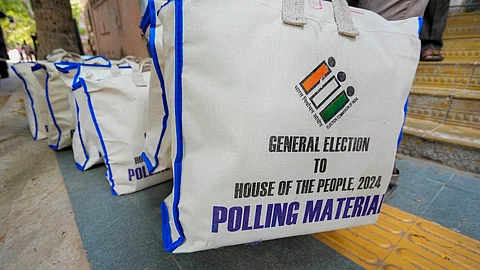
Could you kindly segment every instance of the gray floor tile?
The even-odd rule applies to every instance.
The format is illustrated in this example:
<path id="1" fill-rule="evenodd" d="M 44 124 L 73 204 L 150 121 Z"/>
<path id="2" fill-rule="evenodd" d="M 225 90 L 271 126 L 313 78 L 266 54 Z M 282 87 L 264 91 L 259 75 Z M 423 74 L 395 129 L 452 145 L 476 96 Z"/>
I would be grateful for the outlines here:
<path id="1" fill-rule="evenodd" d="M 453 177 L 448 183 L 447 186 L 464 190 L 475 194 L 480 197 L 480 176 L 467 173 L 465 173 L 457 172 Z"/>
<path id="2" fill-rule="evenodd" d="M 158 206 L 171 191 L 171 183 L 162 184 L 133 194 L 121 196 L 115 196 L 111 194 L 108 181 L 105 177 L 105 167 L 101 166 L 82 172 L 75 167 L 71 151 L 62 151 L 57 153 L 57 157 L 75 215 L 77 224 L 86 253 L 93 269 L 142 269 L 161 264 L 164 260 L 166 265 L 177 266 L 165 260 L 170 254 L 164 251 L 161 239 L 161 223 Z"/>
<path id="3" fill-rule="evenodd" d="M 410 169 L 411 170 L 405 170 L 401 171 L 396 194 L 394 197 L 386 203 L 390 205 L 412 214 L 419 215 L 422 213 L 444 185 L 439 182 L 430 180 L 425 176 L 427 175 L 424 170 L 419 171 Z"/>
<path id="4" fill-rule="evenodd" d="M 271 269 L 362 269 L 361 267 L 343 256 L 311 236 L 299 236 L 262 242 L 258 246 L 240 245 L 212 250 L 203 251 L 190 254 L 176 254 L 174 255 L 182 269 L 227 269 L 231 270 L 238 269 L 260 269 L 264 270 Z"/>
<path id="5" fill-rule="evenodd" d="M 480 196 L 463 190 L 451 188 L 446 186 L 439 194 L 427 209 L 421 217 L 437 223 L 447 228 L 454 229 L 467 236 L 480 240 Z"/>
<path id="6" fill-rule="evenodd" d="M 412 174 L 412 173 L 419 174 L 428 179 L 440 182 L 445 183 L 449 180 L 456 170 L 441 165 L 426 161 L 413 159 L 399 159 L 396 164 L 397 168 L 399 168 L 401 173 Z"/>

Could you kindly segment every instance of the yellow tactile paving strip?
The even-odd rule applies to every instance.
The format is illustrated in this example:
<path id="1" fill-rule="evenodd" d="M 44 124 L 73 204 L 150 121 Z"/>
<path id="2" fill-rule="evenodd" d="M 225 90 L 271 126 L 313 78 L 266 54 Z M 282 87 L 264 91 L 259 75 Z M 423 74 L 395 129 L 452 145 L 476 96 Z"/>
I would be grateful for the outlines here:
<path id="1" fill-rule="evenodd" d="M 480 269 L 480 242 L 432 222 L 384 204 L 377 223 L 372 225 L 315 234 L 313 236 L 343 255 L 367 269 Z"/>

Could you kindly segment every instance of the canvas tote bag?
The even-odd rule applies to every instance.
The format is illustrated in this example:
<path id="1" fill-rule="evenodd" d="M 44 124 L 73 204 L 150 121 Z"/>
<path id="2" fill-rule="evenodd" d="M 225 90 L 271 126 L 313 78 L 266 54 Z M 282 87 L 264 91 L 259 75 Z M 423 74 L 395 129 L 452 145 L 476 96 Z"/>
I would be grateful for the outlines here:
<path id="1" fill-rule="evenodd" d="M 163 239 L 166 251 L 190 252 L 244 243 L 365 225 L 376 222 L 393 167 L 398 138 L 405 117 L 404 108 L 419 59 L 420 43 L 418 38 L 419 22 L 418 18 L 390 22 L 371 12 L 348 7 L 345 1 L 322 2 L 318 1 L 260 0 L 248 1 L 174 0 L 159 9 L 158 16 L 163 27 L 163 44 L 165 55 L 164 79 L 171 119 L 174 184 L 173 193 L 162 203 Z"/>
<path id="2" fill-rule="evenodd" d="M 50 148 L 54 150 L 59 150 L 71 146 L 71 142 L 74 129 L 73 119 L 70 108 L 69 100 L 70 87 L 62 82 L 59 77 L 58 72 L 54 65 L 54 62 L 59 61 L 83 62 L 82 58 L 78 55 L 68 53 L 63 50 L 55 50 L 46 57 L 47 61 L 41 60 L 36 62 L 47 71 L 44 87 L 48 111 L 48 124 L 50 128 L 47 138 L 47 142 Z"/>
<path id="3" fill-rule="evenodd" d="M 47 75 L 45 70 L 41 65 L 28 63 L 18 63 L 11 66 L 11 67 L 15 74 L 19 77 L 23 84 L 25 100 L 25 107 L 29 128 L 34 140 L 41 140 L 47 138 L 48 128 L 48 112 L 44 87 Z"/>
<path id="4" fill-rule="evenodd" d="M 71 105 L 71 84 L 65 83 L 60 77 L 59 72 L 54 64 L 57 62 L 78 63 L 82 63 L 85 65 L 107 65 L 110 63 L 108 59 L 98 56 L 96 56 L 84 59 L 79 55 L 75 53 L 70 53 L 63 50 L 59 49 L 46 57 L 48 61 L 38 61 L 47 71 L 47 78 L 45 88 L 47 104 L 49 109 L 49 125 L 51 128 L 47 140 L 51 148 L 55 150 L 59 150 L 72 145 L 72 139 L 75 128 L 74 118 L 73 117 Z"/>
<path id="5" fill-rule="evenodd" d="M 74 94 L 80 107 L 80 111 L 88 112 L 92 125 L 83 126 L 89 136 L 93 133 L 97 134 L 95 142 L 97 147 L 102 153 L 107 170 L 106 176 L 110 183 L 111 189 L 114 195 L 128 194 L 163 182 L 172 179 L 172 172 L 169 168 L 159 173 L 149 173 L 141 157 L 146 126 L 146 120 L 148 93 L 148 83 L 150 79 L 150 71 L 142 72 L 144 66 L 148 67 L 149 58 L 141 62 L 138 68 L 132 68 L 130 74 L 122 74 L 114 64 L 111 71 L 115 75 L 100 80 L 79 76 L 78 81 L 73 83 Z M 83 96 L 79 102 L 79 95 Z M 84 68 L 80 64 L 79 69 Z"/>
<path id="6" fill-rule="evenodd" d="M 156 11 L 167 2 L 164 0 L 150 0 L 148 3 L 140 25 L 143 33 L 148 39 L 148 43 L 149 49 L 152 55 L 153 63 L 152 75 L 150 78 L 150 87 L 148 103 L 147 124 L 147 130 L 143 150 L 142 157 L 149 171 L 153 173 L 161 171 L 172 166 L 170 155 L 171 151 L 171 132 L 167 132 L 167 125 L 169 118 L 169 109 L 165 89 L 165 84 L 162 72 L 165 68 L 165 61 L 162 42 L 163 26 L 157 18 Z"/>
<path id="7" fill-rule="evenodd" d="M 112 76 L 111 69 L 112 65 L 111 61 L 101 56 L 95 56 L 88 59 L 83 63 L 59 62 L 54 64 L 58 71 L 59 76 L 65 85 L 69 85 L 69 101 L 72 117 L 74 121 L 75 130 L 72 137 L 72 147 L 76 166 L 81 170 L 87 170 L 95 165 L 103 162 L 103 158 L 100 151 L 95 144 L 97 134 L 95 133 L 88 135 L 83 126 L 86 125 L 93 125 L 88 111 L 80 111 L 79 102 L 85 102 L 83 94 L 78 95 L 79 101 L 75 97 L 72 91 L 72 84 L 77 81 L 79 76 L 86 76 L 92 79 L 97 80 L 107 78 Z M 131 72 L 131 68 L 122 68 L 121 72 L 125 74 Z M 126 64 L 125 59 L 118 63 Z M 81 70 L 78 66 L 82 66 Z"/>

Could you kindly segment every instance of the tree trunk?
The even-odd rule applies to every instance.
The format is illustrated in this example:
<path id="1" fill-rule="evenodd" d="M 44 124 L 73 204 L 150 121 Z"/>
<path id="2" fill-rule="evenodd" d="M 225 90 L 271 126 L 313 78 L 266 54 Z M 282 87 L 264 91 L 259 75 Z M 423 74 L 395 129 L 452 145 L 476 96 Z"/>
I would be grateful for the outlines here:
<path id="1" fill-rule="evenodd" d="M 71 52 L 79 53 L 79 49 L 77 45 L 77 38 L 75 32 L 70 3 L 70 0 L 31 0 L 32 6 L 35 15 L 38 45 L 38 50 L 37 55 L 38 59 L 45 59 L 45 56 L 54 49 L 61 48 Z"/>

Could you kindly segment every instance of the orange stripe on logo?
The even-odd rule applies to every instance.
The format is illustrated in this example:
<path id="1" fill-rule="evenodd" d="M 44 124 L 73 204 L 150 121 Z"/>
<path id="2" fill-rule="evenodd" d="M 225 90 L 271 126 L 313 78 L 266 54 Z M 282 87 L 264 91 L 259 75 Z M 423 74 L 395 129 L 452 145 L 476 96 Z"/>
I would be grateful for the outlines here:
<path id="1" fill-rule="evenodd" d="M 320 65 L 311 73 L 300 83 L 302 87 L 307 94 L 316 86 L 319 84 L 320 80 L 330 73 L 331 71 L 329 67 L 327 66 L 325 62 L 324 62 Z"/>

